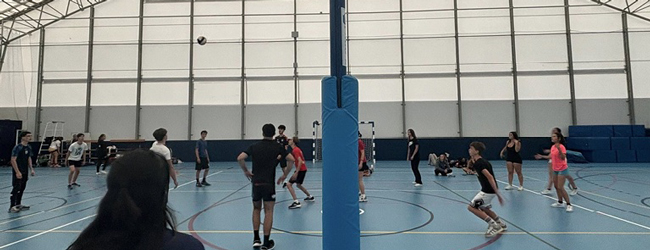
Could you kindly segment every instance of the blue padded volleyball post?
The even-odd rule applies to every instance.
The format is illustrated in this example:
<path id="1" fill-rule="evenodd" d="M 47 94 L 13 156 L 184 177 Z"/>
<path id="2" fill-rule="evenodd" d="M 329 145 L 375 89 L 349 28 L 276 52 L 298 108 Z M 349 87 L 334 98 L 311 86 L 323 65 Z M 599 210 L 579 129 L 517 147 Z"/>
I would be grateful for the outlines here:
<path id="1" fill-rule="evenodd" d="M 344 76 L 342 80 L 341 98 L 342 108 L 337 107 L 337 77 L 329 77 L 322 80 L 322 114 L 323 126 L 322 130 L 323 180 L 323 213 L 322 217 L 323 233 L 323 249 L 330 250 L 360 250 L 360 242 L 359 212 L 358 191 L 358 161 L 359 157 L 358 148 L 358 82 L 354 77 Z"/>

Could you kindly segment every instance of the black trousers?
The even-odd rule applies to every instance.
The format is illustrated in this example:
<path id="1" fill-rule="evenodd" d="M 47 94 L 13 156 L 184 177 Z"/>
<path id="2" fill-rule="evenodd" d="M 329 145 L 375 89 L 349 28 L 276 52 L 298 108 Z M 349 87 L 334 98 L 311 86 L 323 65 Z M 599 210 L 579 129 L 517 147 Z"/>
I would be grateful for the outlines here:
<path id="1" fill-rule="evenodd" d="M 108 162 L 108 157 L 105 155 L 99 155 L 97 159 L 96 168 L 96 172 L 99 172 L 100 170 L 100 166 L 103 165 L 102 171 L 103 170 L 105 170 Z"/>
<path id="2" fill-rule="evenodd" d="M 443 176 L 447 176 L 447 175 L 452 173 L 453 171 L 450 167 L 447 172 L 443 171 L 445 170 L 441 168 L 437 168 L 434 170 L 435 174 L 435 175 L 439 175 L 439 174 Z"/>
<path id="3" fill-rule="evenodd" d="M 419 170 L 419 166 L 420 160 L 417 156 L 416 159 L 411 160 L 411 167 L 415 177 L 415 182 L 419 184 L 422 184 L 421 175 Z"/>
<path id="4" fill-rule="evenodd" d="M 10 200 L 10 208 L 16 205 L 21 205 L 22 198 L 24 190 L 25 190 L 28 179 L 28 173 L 22 173 L 22 179 L 20 179 L 16 178 L 15 174 L 13 174 L 12 183 L 13 188 L 12 188 Z"/>

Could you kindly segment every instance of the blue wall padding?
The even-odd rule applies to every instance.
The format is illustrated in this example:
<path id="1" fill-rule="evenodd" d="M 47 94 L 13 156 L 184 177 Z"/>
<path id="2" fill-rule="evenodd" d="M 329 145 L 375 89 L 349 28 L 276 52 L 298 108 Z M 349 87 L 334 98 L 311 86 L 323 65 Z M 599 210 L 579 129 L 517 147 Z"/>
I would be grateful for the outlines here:
<path id="1" fill-rule="evenodd" d="M 592 137 L 613 137 L 614 135 L 614 130 L 612 125 L 595 125 L 591 127 Z"/>
<path id="2" fill-rule="evenodd" d="M 323 202 L 322 209 L 323 249 L 360 249 L 360 237 L 358 192 L 359 188 L 358 179 L 358 82 L 355 78 L 345 75 L 342 81 L 342 108 L 337 107 L 337 82 L 335 77 L 329 77 L 322 80 L 323 153 Z"/>
<path id="3" fill-rule="evenodd" d="M 569 132 L 568 136 L 573 137 L 591 137 L 592 135 L 591 126 L 569 126 Z"/>
<path id="4" fill-rule="evenodd" d="M 630 149 L 635 150 L 650 150 L 650 137 L 632 137 L 631 139 L 630 137 L 631 147 Z"/>
<path id="5" fill-rule="evenodd" d="M 628 137 L 612 137 L 611 139 L 610 137 L 611 143 L 611 149 L 614 150 L 630 150 L 630 138 Z"/>
<path id="6" fill-rule="evenodd" d="M 645 135 L 645 126 L 643 125 L 632 125 L 632 137 L 644 137 Z"/>
<path id="7" fill-rule="evenodd" d="M 586 150 L 586 151 L 603 150 L 611 150 L 611 141 L 610 137 L 587 137 L 577 138 L 571 137 L 567 139 L 567 143 L 566 147 L 569 149 L 581 151 Z"/>
<path id="8" fill-rule="evenodd" d="M 617 150 L 616 152 L 617 158 L 617 162 L 622 163 L 628 163 L 637 162 L 636 155 L 636 151 L 634 150 Z"/>
<path id="9" fill-rule="evenodd" d="M 613 125 L 614 137 L 632 137 L 633 135 L 632 130 L 632 126 L 630 125 Z"/>
<path id="10" fill-rule="evenodd" d="M 582 152 L 585 157 L 589 162 L 600 163 L 615 163 L 617 159 L 616 158 L 616 151 L 612 150 L 598 150 L 596 151 L 586 151 Z"/>
<path id="11" fill-rule="evenodd" d="M 650 162 L 650 150 L 637 150 L 636 153 L 637 158 L 637 162 L 642 162 L 646 163 Z"/>

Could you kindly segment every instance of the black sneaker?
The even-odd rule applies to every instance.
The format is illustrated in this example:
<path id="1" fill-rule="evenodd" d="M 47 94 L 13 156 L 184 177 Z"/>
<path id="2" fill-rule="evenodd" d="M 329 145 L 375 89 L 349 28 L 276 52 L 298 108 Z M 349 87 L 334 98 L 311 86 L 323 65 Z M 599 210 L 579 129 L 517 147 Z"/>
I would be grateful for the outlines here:
<path id="1" fill-rule="evenodd" d="M 67 188 L 70 190 L 74 189 L 73 188 L 73 186 L 71 185 L 67 185 Z"/>
<path id="2" fill-rule="evenodd" d="M 206 181 L 204 181 L 200 183 L 204 186 L 211 186 L 211 184 Z"/>
<path id="3" fill-rule="evenodd" d="M 201 183 L 197 182 L 196 185 L 196 187 L 202 187 L 203 185 Z"/>
<path id="4" fill-rule="evenodd" d="M 259 249 L 264 250 L 269 250 L 274 249 L 275 245 L 275 244 L 273 240 L 269 240 L 268 244 L 264 245 Z"/>
<path id="5" fill-rule="evenodd" d="M 259 240 L 254 240 L 253 247 L 254 248 L 258 248 L 262 246 L 262 242 Z"/>
<path id="6" fill-rule="evenodd" d="M 20 211 L 30 210 L 31 207 L 27 205 L 16 205 L 19 207 Z"/>
<path id="7" fill-rule="evenodd" d="M 294 201 L 289 207 L 289 209 L 296 209 L 301 207 L 301 203 L 300 202 L 296 202 Z"/>
<path id="8" fill-rule="evenodd" d="M 80 187 L 80 185 L 76 183 L 73 183 L 70 185 Z"/>
<path id="9" fill-rule="evenodd" d="M 314 196 L 310 196 L 306 198 L 305 197 L 304 201 L 315 201 L 315 197 Z"/>
<path id="10" fill-rule="evenodd" d="M 287 184 L 287 182 L 284 182 L 282 188 L 286 188 Z"/>

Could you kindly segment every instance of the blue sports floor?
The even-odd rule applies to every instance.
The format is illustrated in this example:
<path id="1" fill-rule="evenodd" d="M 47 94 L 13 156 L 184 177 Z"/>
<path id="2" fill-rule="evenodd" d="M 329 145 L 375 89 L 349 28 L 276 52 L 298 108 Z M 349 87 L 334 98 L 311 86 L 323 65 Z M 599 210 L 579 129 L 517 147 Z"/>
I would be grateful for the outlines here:
<path id="1" fill-rule="evenodd" d="M 571 197 L 576 210 L 572 213 L 550 206 L 554 198 L 538 194 L 547 181 L 546 161 L 524 161 L 525 191 L 502 191 L 506 199 L 504 207 L 495 203 L 494 211 L 507 221 L 510 231 L 488 240 L 483 235 L 488 225 L 467 211 L 467 202 L 480 190 L 476 176 L 434 177 L 432 168 L 424 162 L 420 165 L 424 182 L 423 187 L 414 187 L 409 162 L 399 162 L 378 162 L 374 176 L 365 179 L 369 201 L 361 206 L 362 249 L 376 250 L 387 249 L 587 249 L 647 249 L 650 244 L 650 164 L 572 164 L 570 169 L 580 189 L 580 194 Z M 105 176 L 96 176 L 94 166 L 84 167 L 78 182 L 82 186 L 71 191 L 66 188 L 68 169 L 37 168 L 36 177 L 31 177 L 22 203 L 32 206 L 31 210 L 13 214 L 0 212 L 0 249 L 65 249 L 88 223 L 92 220 L 99 201 L 105 192 Z M 205 243 L 206 249 L 252 249 L 250 186 L 235 162 L 211 163 L 210 187 L 198 188 L 194 186 L 194 163 L 178 164 L 180 187 L 170 192 L 169 200 L 177 218 L 178 230 L 191 233 Z M 276 241 L 276 249 L 321 249 L 321 167 L 308 164 L 310 168 L 304 186 L 317 197 L 314 203 L 303 202 L 302 209 L 288 210 L 291 198 L 288 192 L 279 187 L 272 238 Z M 0 168 L 0 204 L 7 210 L 11 186 L 11 168 Z M 507 179 L 504 161 L 493 161 L 495 172 L 501 189 Z M 301 201 L 305 196 L 298 190 Z"/>

